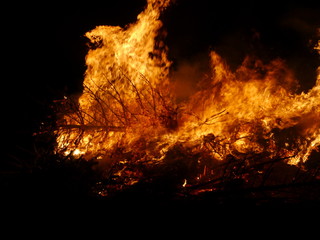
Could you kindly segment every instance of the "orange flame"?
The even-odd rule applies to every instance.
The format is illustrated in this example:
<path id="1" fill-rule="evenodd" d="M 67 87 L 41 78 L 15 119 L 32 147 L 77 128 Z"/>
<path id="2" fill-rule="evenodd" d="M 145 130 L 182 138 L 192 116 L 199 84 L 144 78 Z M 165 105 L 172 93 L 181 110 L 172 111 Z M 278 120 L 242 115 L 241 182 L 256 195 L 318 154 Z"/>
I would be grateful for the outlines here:
<path id="1" fill-rule="evenodd" d="M 213 134 L 227 139 L 229 154 L 270 151 L 283 157 L 293 156 L 291 163 L 297 164 L 300 160 L 305 161 L 312 150 L 319 146 L 319 103 L 320 89 L 319 74 L 317 84 L 307 93 L 295 94 L 295 90 L 298 86 L 298 82 L 294 77 L 292 72 L 288 70 L 283 61 L 277 59 L 266 65 L 259 61 L 246 58 L 243 63 L 235 72 L 231 72 L 217 53 L 211 52 L 212 77 L 206 85 L 205 90 L 200 91 L 193 96 L 188 104 L 190 111 L 194 113 L 193 121 L 188 118 L 187 125 L 193 124 L 198 136 L 209 134 Z M 222 154 L 223 159 L 226 154 Z"/>
<path id="2" fill-rule="evenodd" d="M 123 28 L 110 26 L 99 26 L 85 34 L 94 46 L 88 53 L 86 57 L 87 68 L 83 85 L 85 90 L 79 100 L 79 108 L 76 113 L 64 117 L 62 126 L 73 126 L 73 131 L 63 129 L 59 135 L 58 140 L 60 149 L 68 148 L 67 152 L 75 151 L 88 154 L 95 153 L 100 150 L 106 150 L 111 148 L 120 141 L 127 144 L 137 138 L 142 128 L 147 132 L 151 126 L 160 126 L 161 117 L 172 107 L 167 105 L 168 94 L 164 92 L 168 84 L 168 77 L 170 63 L 166 56 L 166 48 L 163 43 L 155 40 L 163 24 L 158 19 L 162 10 L 169 5 L 169 1 L 161 1 L 149 0 L 146 9 L 139 15 L 136 23 Z M 83 129 L 87 129 L 86 133 L 82 133 Z M 157 128 L 153 128 L 149 131 L 153 131 Z"/>
<path id="3" fill-rule="evenodd" d="M 229 155 L 239 156 L 243 154 L 268 152 L 269 156 L 290 157 L 290 164 L 297 164 L 306 161 L 312 151 L 320 146 L 320 67 L 315 86 L 306 93 L 296 93 L 299 84 L 282 59 L 276 59 L 266 64 L 261 61 L 247 57 L 236 71 L 232 72 L 222 58 L 216 52 L 211 52 L 211 77 L 199 83 L 200 89 L 185 102 L 177 104 L 170 85 L 169 72 L 171 63 L 167 57 L 167 47 L 157 37 L 160 33 L 162 24 L 159 18 L 162 11 L 170 5 L 170 0 L 148 0 L 147 8 L 138 17 L 136 23 L 129 25 L 125 28 L 110 26 L 99 26 L 86 34 L 93 46 L 89 51 L 86 57 L 87 68 L 83 85 L 84 89 L 77 105 L 61 119 L 57 133 L 58 151 L 62 151 L 66 154 L 83 155 L 89 158 L 95 156 L 106 160 L 109 151 L 116 147 L 133 148 L 143 148 L 152 160 L 161 160 L 169 147 L 177 143 L 205 148 L 209 141 L 212 157 L 222 160 Z M 315 48 L 319 51 L 319 45 Z"/>

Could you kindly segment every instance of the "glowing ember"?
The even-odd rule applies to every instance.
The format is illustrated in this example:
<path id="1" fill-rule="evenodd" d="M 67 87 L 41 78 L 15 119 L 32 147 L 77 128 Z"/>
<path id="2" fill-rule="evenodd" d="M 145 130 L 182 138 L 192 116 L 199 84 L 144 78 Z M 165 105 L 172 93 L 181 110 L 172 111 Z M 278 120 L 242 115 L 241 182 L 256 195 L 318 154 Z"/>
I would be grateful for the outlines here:
<path id="1" fill-rule="evenodd" d="M 110 162 L 117 158 L 117 151 L 128 152 L 136 152 L 136 156 L 129 156 L 139 161 L 165 161 L 172 147 L 180 144 L 189 149 L 209 152 L 211 158 L 222 161 L 231 156 L 240 157 L 246 154 L 264 154 L 271 158 L 287 158 L 291 165 L 306 161 L 313 150 L 317 149 L 320 144 L 320 70 L 314 87 L 307 92 L 297 93 L 298 83 L 292 72 L 280 58 L 267 63 L 247 57 L 238 69 L 232 72 L 222 58 L 215 52 L 210 52 L 211 64 L 211 76 L 199 83 L 202 87 L 185 102 L 177 102 L 169 76 L 170 62 L 167 58 L 167 48 L 158 38 L 162 25 L 159 17 L 162 11 L 169 5 L 170 1 L 148 0 L 147 8 L 138 17 L 136 23 L 129 25 L 125 28 L 110 26 L 99 26 L 85 34 L 93 44 L 86 57 L 87 68 L 83 84 L 84 90 L 76 105 L 65 102 L 68 107 L 58 125 L 57 150 L 66 154 L 81 155 L 89 159 L 95 157 L 102 162 Z M 130 170 L 119 173 L 130 175 L 132 185 L 138 177 Z M 209 170 L 205 166 L 203 173 L 198 178 L 208 175 Z M 189 181 L 185 178 L 181 186 L 185 187 Z M 314 48 L 319 51 L 319 44 Z"/>

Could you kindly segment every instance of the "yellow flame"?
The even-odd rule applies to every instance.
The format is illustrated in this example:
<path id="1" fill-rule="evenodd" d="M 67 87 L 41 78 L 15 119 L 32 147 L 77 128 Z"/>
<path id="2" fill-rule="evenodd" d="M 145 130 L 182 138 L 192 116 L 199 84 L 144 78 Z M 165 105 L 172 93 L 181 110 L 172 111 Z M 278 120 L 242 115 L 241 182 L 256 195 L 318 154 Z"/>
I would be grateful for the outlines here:
<path id="1" fill-rule="evenodd" d="M 248 57 L 238 69 L 233 72 L 216 52 L 211 52 L 211 77 L 200 83 L 200 89 L 185 102 L 177 104 L 171 91 L 169 72 L 171 63 L 167 57 L 167 48 L 160 40 L 156 40 L 161 31 L 162 24 L 159 18 L 161 13 L 169 4 L 171 0 L 149 0 L 145 10 L 139 14 L 135 23 L 124 28 L 112 26 L 99 26 L 85 34 L 93 45 L 86 57 L 87 68 L 83 84 L 84 89 L 74 112 L 65 114 L 61 122 L 57 140 L 60 151 L 72 152 L 77 155 L 81 154 L 90 157 L 103 154 L 119 146 L 130 148 L 141 148 L 154 159 L 161 160 L 172 145 L 178 142 L 210 149 L 214 158 L 224 160 L 229 154 L 236 155 L 268 152 L 270 156 L 291 157 L 290 163 L 295 164 L 306 161 L 313 150 L 318 148 L 320 144 L 320 67 L 315 86 L 306 93 L 296 93 L 299 84 L 293 73 L 280 58 L 267 63 Z M 320 41 L 315 49 L 319 51 Z"/>

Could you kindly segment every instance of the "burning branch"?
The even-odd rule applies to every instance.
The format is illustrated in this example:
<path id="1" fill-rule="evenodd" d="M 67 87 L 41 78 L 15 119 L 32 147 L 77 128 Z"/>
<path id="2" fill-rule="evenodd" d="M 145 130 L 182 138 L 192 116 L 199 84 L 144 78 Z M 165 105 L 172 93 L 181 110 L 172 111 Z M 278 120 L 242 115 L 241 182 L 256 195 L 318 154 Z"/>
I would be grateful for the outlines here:
<path id="1" fill-rule="evenodd" d="M 102 126 L 84 125 L 59 125 L 56 127 L 64 129 L 79 129 L 84 131 L 89 130 L 101 130 L 109 132 L 109 131 L 116 132 L 121 132 L 125 131 L 125 129 L 120 127 L 110 126 Z"/>

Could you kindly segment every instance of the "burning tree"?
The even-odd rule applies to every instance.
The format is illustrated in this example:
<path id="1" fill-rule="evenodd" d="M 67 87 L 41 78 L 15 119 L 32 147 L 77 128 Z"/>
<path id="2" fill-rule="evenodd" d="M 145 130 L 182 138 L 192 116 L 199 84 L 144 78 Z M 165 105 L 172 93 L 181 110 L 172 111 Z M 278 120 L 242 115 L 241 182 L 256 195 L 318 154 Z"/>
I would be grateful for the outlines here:
<path id="1" fill-rule="evenodd" d="M 306 93 L 296 93 L 299 84 L 294 75 L 281 59 L 276 59 L 267 64 L 259 60 L 247 57 L 239 68 L 232 72 L 222 58 L 215 52 L 210 52 L 211 70 L 209 77 L 199 83 L 199 90 L 185 102 L 177 102 L 169 76 L 171 63 L 167 57 L 167 48 L 159 36 L 163 33 L 160 14 L 170 4 L 170 0 L 149 0 L 146 8 L 139 14 L 136 22 L 123 28 L 111 26 L 99 26 L 86 34 L 92 44 L 86 58 L 87 68 L 83 84 L 83 94 L 77 99 L 66 98 L 60 102 L 59 117 L 57 124 L 57 152 L 87 159 L 95 159 L 105 166 L 105 175 L 115 183 L 116 189 L 148 182 L 159 177 L 159 172 L 166 173 L 179 186 L 192 192 L 212 191 L 226 187 L 225 183 L 236 182 L 246 183 L 251 189 L 272 181 L 268 179 L 275 165 L 288 166 L 296 165 L 285 184 L 290 184 L 298 179 L 306 181 L 304 164 L 312 153 L 320 148 L 320 100 L 320 75 L 318 74 L 315 86 Z M 109 194 L 111 188 L 104 185 L 101 194 Z M 312 170 L 312 178 L 318 176 L 318 170 Z"/>

